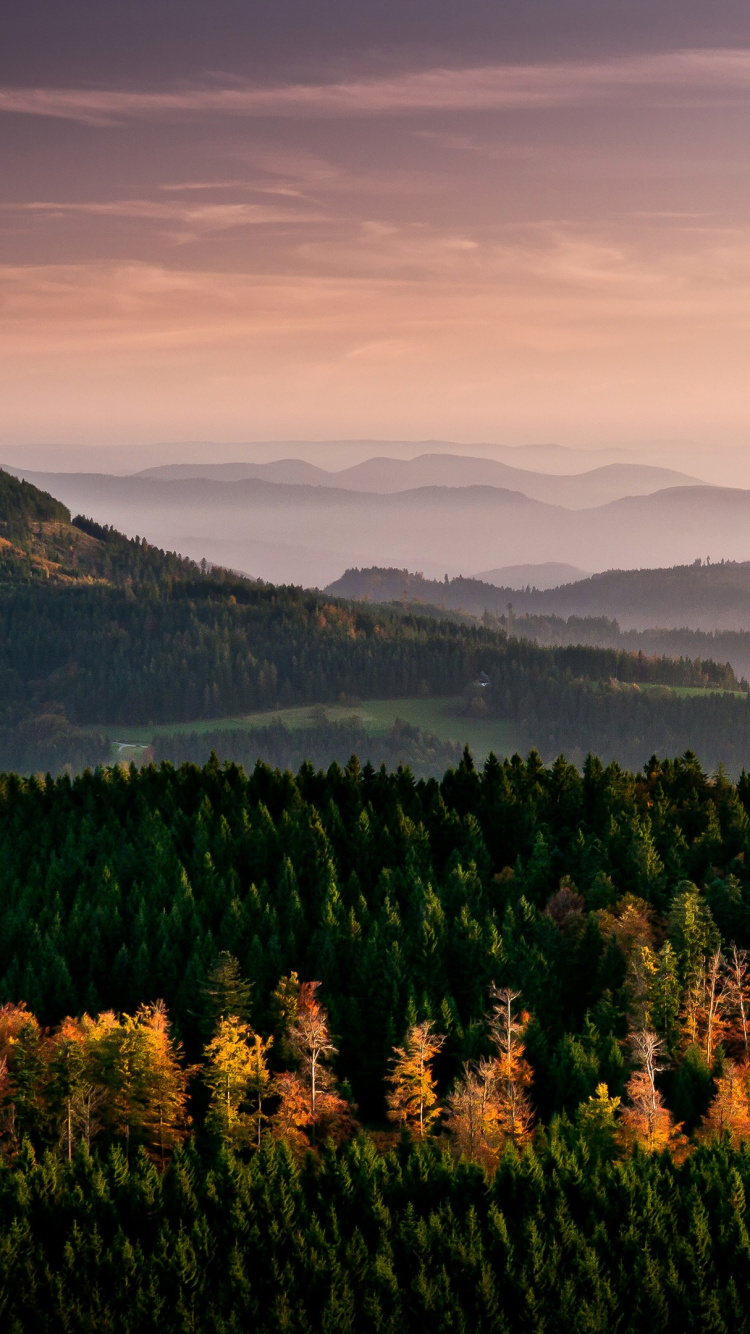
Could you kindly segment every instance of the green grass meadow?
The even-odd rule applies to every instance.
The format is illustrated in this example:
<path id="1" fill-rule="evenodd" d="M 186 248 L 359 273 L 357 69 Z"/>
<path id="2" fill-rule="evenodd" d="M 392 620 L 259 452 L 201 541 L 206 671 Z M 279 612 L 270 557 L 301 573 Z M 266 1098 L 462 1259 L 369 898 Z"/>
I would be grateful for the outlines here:
<path id="1" fill-rule="evenodd" d="M 387 732 L 398 717 L 442 738 L 468 744 L 477 762 L 482 763 L 491 750 L 501 757 L 511 753 L 518 748 L 517 733 L 512 723 L 496 719 L 466 718 L 457 715 L 460 701 L 456 697 L 373 700 L 353 705 L 324 705 L 326 716 L 331 722 L 357 717 L 370 736 Z M 158 735 L 192 734 L 260 728 L 277 721 L 291 730 L 312 725 L 315 720 L 315 710 L 322 706 L 304 706 L 232 717 L 172 724 L 127 726 L 119 724 L 103 725 L 96 728 L 111 740 L 113 762 L 138 761 L 144 751 Z"/>

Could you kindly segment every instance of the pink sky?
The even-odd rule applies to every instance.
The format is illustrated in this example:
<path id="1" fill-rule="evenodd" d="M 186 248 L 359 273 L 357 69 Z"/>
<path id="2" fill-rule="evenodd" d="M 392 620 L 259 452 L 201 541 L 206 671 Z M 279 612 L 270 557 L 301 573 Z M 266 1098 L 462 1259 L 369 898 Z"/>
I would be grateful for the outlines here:
<path id="1" fill-rule="evenodd" d="M 750 338 L 750 47 L 735 30 L 733 40 L 648 41 L 535 51 L 533 37 L 503 60 L 500 43 L 479 49 L 369 48 L 358 64 L 349 50 L 326 68 L 296 48 L 285 66 L 283 31 L 268 70 L 239 57 L 232 68 L 201 67 L 199 52 L 162 74 L 98 61 L 87 77 L 67 58 L 0 74 L 0 441 L 6 450 L 39 441 L 126 445 L 169 439 L 235 441 L 369 437 L 523 443 L 548 439 L 586 447 L 684 439 L 714 450 L 748 441 Z"/>

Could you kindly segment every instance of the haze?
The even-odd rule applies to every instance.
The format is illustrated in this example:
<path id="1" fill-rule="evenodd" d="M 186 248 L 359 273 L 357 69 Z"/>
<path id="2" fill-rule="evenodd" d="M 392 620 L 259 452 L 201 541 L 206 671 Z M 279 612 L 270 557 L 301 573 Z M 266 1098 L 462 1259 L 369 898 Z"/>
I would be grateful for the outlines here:
<path id="1" fill-rule="evenodd" d="M 35 467 L 81 467 L 81 446 L 109 451 L 93 468 L 117 473 L 175 459 L 301 456 L 335 468 L 385 450 L 345 442 L 391 441 L 393 455 L 414 456 L 425 439 L 484 456 L 500 447 L 553 441 L 579 449 L 615 448 L 612 460 L 653 461 L 710 481 L 747 485 L 748 364 L 750 19 L 740 3 L 591 4 L 382 4 L 131 4 L 121 7 L 33 0 L 5 15 L 0 59 L 1 438 L 4 461 Z M 332 452 L 313 442 L 344 441 Z"/>

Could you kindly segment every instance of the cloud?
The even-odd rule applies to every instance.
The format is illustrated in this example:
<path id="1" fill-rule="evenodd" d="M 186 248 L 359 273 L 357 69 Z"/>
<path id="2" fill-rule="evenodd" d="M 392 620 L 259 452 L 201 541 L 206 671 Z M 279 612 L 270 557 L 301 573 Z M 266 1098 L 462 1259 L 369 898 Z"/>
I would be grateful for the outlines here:
<path id="1" fill-rule="evenodd" d="M 0 211 L 6 213 L 39 213 L 55 218 L 70 215 L 82 215 L 152 221 L 180 227 L 177 238 L 183 240 L 199 235 L 221 232 L 237 228 L 289 223 L 307 223 L 324 220 L 321 214 L 282 208 L 274 205 L 247 203 L 226 203 L 191 205 L 176 200 L 165 202 L 141 199 L 106 201 L 32 201 L 21 203 L 7 203 L 0 205 Z"/>
<path id="2" fill-rule="evenodd" d="M 467 111 L 540 108 L 604 101 L 637 91 L 683 102 L 747 99 L 750 95 L 750 50 L 721 48 L 684 50 L 595 61 L 493 65 L 460 69 L 439 68 L 380 78 L 321 84 L 291 84 L 276 86 L 189 87 L 166 91 L 0 87 L 0 111 L 107 125 L 134 118 L 172 117 L 186 114 L 235 116 L 330 117 L 413 113 L 427 111 Z"/>

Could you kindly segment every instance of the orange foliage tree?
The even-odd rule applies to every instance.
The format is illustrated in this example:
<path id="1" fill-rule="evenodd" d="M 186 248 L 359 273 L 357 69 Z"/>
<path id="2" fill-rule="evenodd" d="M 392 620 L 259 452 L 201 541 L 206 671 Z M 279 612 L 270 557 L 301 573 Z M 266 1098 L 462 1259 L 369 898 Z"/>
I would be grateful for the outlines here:
<path id="1" fill-rule="evenodd" d="M 166 1155 L 184 1140 L 190 1122 L 186 1112 L 188 1083 L 196 1068 L 185 1068 L 182 1061 L 182 1047 L 172 1038 L 170 1021 L 163 1001 L 157 1001 L 153 1006 L 140 1008 L 136 1016 L 144 1043 L 143 1059 L 145 1075 L 143 1127 L 146 1146 L 158 1152 L 160 1161 L 164 1163 Z"/>
<path id="2" fill-rule="evenodd" d="M 312 1124 L 311 1104 L 308 1090 L 296 1073 L 286 1071 L 276 1075 L 273 1081 L 273 1093 L 279 1100 L 278 1107 L 272 1118 L 272 1131 L 274 1138 L 283 1140 L 294 1150 L 302 1150 L 308 1146 L 307 1134 Z"/>
<path id="3" fill-rule="evenodd" d="M 664 1042 L 651 1030 L 645 1029 L 635 1033 L 631 1040 L 634 1060 L 638 1067 L 626 1085 L 629 1104 L 623 1111 L 622 1122 L 626 1141 L 638 1143 L 646 1152 L 653 1153 L 669 1148 L 678 1153 L 684 1149 L 686 1142 L 679 1125 L 675 1126 L 672 1115 L 656 1087 L 656 1077 L 665 1067 L 660 1063 Z"/>
<path id="4" fill-rule="evenodd" d="M 88 1016 L 78 1019 L 67 1016 L 49 1040 L 47 1051 L 47 1098 L 51 1114 L 57 1126 L 66 1157 L 70 1162 L 77 1132 L 80 1131 L 88 1148 L 95 1130 L 92 1123 L 94 1108 L 100 1106 L 103 1094 L 94 1084 L 89 1039 L 93 1024 Z"/>
<path id="5" fill-rule="evenodd" d="M 300 1084 L 309 1101 L 309 1114 L 308 1121 L 312 1143 L 320 1136 L 325 1135 L 337 1139 L 354 1125 L 351 1108 L 337 1092 L 335 1077 L 328 1064 L 338 1052 L 331 1035 L 328 1015 L 318 996 L 319 981 L 299 983 L 296 996 L 292 996 L 288 984 L 286 991 L 287 1012 L 290 1018 L 285 1034 L 285 1046 L 298 1064 Z M 283 1117 L 284 1093 L 279 1111 Z"/>
<path id="6" fill-rule="evenodd" d="M 727 1061 L 717 1083 L 716 1092 L 701 1127 L 701 1138 L 728 1135 L 734 1147 L 750 1136 L 750 1102 L 748 1098 L 747 1077 L 747 1070 L 739 1068 L 733 1061 Z"/>
<path id="7" fill-rule="evenodd" d="M 0 1134 L 7 1148 L 13 1151 L 17 1148 L 23 1135 L 37 1129 L 42 1115 L 45 1072 L 44 1043 L 42 1031 L 35 1017 L 23 1002 L 17 1005 L 10 1003 L 0 1007 Z"/>
<path id="8" fill-rule="evenodd" d="M 495 1163 L 500 1142 L 499 1115 L 496 1081 L 497 1062 L 483 1057 L 475 1066 L 465 1065 L 462 1077 L 446 1101 L 446 1128 L 453 1137 L 460 1154 L 473 1161 L 478 1161 L 489 1167 Z"/>
<path id="9" fill-rule="evenodd" d="M 394 1047 L 393 1068 L 386 1080 L 393 1086 L 387 1095 L 388 1117 L 395 1122 L 416 1132 L 422 1139 L 440 1115 L 437 1100 L 436 1086 L 432 1071 L 432 1063 L 445 1042 L 444 1036 L 434 1033 L 431 1022 L 426 1021 L 409 1029 L 403 1047 Z"/>
<path id="10" fill-rule="evenodd" d="M 495 1064 L 495 1080 L 497 1111 L 497 1125 L 501 1144 L 510 1141 L 519 1146 L 528 1141 L 532 1133 L 534 1113 L 527 1091 L 533 1080 L 531 1068 L 525 1058 L 525 1047 L 521 1037 L 530 1017 L 525 1012 L 519 1015 L 514 1009 L 514 1004 L 521 994 L 509 988 L 493 988 L 491 993 L 495 1001 L 490 1029 L 496 1051 Z"/>

